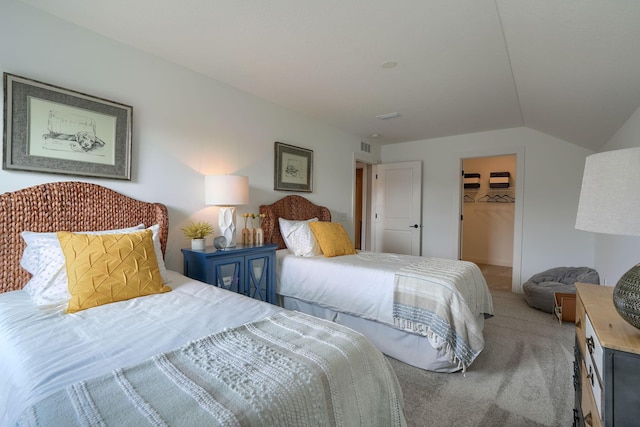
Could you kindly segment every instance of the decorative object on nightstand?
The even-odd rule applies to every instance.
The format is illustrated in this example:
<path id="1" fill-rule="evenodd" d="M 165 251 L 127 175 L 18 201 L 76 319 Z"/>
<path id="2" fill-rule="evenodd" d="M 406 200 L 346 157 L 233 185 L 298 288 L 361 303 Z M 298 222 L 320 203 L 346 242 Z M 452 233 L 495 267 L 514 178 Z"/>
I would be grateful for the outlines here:
<path id="1" fill-rule="evenodd" d="M 226 175 L 211 175 L 205 177 L 205 203 L 208 205 L 214 205 L 219 206 L 218 220 L 221 233 L 225 238 L 227 242 L 227 247 L 231 247 L 235 246 L 235 233 L 236 229 L 235 220 L 235 206 L 248 204 L 249 200 L 249 182 L 248 177 L 244 176 Z"/>
<path id="2" fill-rule="evenodd" d="M 256 214 L 255 217 L 258 225 L 254 230 L 254 243 L 258 245 L 262 245 L 264 242 L 264 235 L 262 227 L 262 222 L 264 218 L 267 215 L 263 214 Z"/>
<path id="3" fill-rule="evenodd" d="M 187 249 L 182 249 L 184 263 L 183 267 L 184 275 L 189 277 L 224 289 L 242 294 L 255 299 L 275 304 L 276 300 L 275 288 L 276 284 L 275 274 L 276 262 L 275 250 L 279 248 L 277 244 L 256 245 L 245 246 L 240 244 L 235 247 L 218 250 L 208 246 L 204 251 L 195 251 Z"/>
<path id="4" fill-rule="evenodd" d="M 244 226 L 241 232 L 242 239 L 242 243 L 243 245 L 247 244 L 249 231 L 247 227 L 247 222 L 250 214 L 246 213 L 244 215 L 243 213 L 244 222 Z"/>
<path id="5" fill-rule="evenodd" d="M 212 225 L 207 222 L 200 221 L 198 222 L 192 222 L 182 229 L 183 232 L 186 237 L 191 239 L 191 246 L 192 250 L 203 250 L 205 247 L 205 240 L 206 236 L 212 234 L 214 230 Z"/>
<path id="6" fill-rule="evenodd" d="M 254 233 L 252 219 L 253 221 L 254 214 L 248 213 L 243 214 L 244 220 L 244 227 L 242 230 L 242 244 L 245 245 L 254 244 Z M 250 222 L 251 228 L 247 227 L 248 223 L 248 219 Z"/>
<path id="7" fill-rule="evenodd" d="M 576 229 L 601 233 L 636 236 L 640 236 L 640 191 L 638 187 L 640 180 L 640 148 L 619 149 L 590 155 L 586 159 L 576 223 Z M 640 328 L 640 264 L 637 264 L 624 274 L 615 287 L 613 295 L 613 303 L 620 316 L 636 328 Z"/>
<path id="8" fill-rule="evenodd" d="M 214 238 L 214 247 L 219 250 L 223 249 L 227 247 L 227 242 L 225 237 L 223 236 L 218 236 Z"/>

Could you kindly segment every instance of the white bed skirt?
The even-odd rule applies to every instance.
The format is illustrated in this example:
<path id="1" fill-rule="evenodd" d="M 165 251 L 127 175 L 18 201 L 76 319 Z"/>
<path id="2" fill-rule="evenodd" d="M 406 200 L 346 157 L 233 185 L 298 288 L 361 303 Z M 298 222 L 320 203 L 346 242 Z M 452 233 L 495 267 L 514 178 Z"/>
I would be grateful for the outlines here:
<path id="1" fill-rule="evenodd" d="M 298 311 L 341 324 L 359 332 L 366 337 L 380 350 L 387 355 L 408 364 L 430 371 L 449 373 L 457 371 L 461 369 L 458 364 L 453 362 L 441 351 L 433 348 L 426 337 L 399 330 L 378 322 L 361 318 L 338 312 L 312 304 L 290 297 L 281 297 L 281 303 L 285 308 Z M 478 318 L 479 325 L 484 326 L 484 315 L 481 314 Z"/>

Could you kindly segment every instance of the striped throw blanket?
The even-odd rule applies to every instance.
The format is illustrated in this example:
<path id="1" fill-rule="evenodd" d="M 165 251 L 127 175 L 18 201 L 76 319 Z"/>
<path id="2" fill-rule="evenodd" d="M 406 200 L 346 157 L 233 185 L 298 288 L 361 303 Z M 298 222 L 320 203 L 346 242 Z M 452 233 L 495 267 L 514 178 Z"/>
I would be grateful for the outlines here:
<path id="1" fill-rule="evenodd" d="M 478 266 L 469 262 L 437 258 L 425 258 L 424 260 L 405 267 L 396 272 L 394 284 L 394 294 L 393 315 L 395 327 L 428 337 L 434 348 L 443 350 L 464 372 L 484 347 L 482 328 L 477 319 L 481 313 L 488 317 L 493 315 L 492 300 L 485 280 Z"/>
<path id="2" fill-rule="evenodd" d="M 158 355 L 138 365 L 117 370 L 107 375 L 75 384 L 53 394 L 25 411 L 18 422 L 20 426 L 222 426 L 406 426 L 402 410 L 402 395 L 395 374 L 382 354 L 359 334 L 339 325 L 295 312 L 282 312 L 265 319 L 202 338 L 174 351 Z"/>

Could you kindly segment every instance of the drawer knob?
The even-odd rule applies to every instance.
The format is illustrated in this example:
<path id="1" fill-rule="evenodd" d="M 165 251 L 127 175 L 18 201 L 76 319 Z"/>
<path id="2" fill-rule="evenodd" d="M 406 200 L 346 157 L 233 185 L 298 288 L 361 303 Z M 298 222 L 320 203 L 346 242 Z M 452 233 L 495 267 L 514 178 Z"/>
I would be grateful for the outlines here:
<path id="1" fill-rule="evenodd" d="M 586 340 L 587 348 L 590 354 L 593 354 L 593 351 L 595 346 L 593 337 L 587 337 Z"/>
<path id="2" fill-rule="evenodd" d="M 576 328 L 580 329 L 582 325 L 581 324 L 581 319 L 579 318 L 577 318 L 575 322 L 575 324 Z"/>
<path id="3" fill-rule="evenodd" d="M 594 385 L 594 376 L 591 364 L 589 367 L 589 371 L 587 375 L 587 380 L 588 378 L 591 383 L 592 388 Z"/>
<path id="4" fill-rule="evenodd" d="M 586 425 L 592 426 L 593 424 L 592 415 L 590 411 L 584 418 L 584 421 Z"/>

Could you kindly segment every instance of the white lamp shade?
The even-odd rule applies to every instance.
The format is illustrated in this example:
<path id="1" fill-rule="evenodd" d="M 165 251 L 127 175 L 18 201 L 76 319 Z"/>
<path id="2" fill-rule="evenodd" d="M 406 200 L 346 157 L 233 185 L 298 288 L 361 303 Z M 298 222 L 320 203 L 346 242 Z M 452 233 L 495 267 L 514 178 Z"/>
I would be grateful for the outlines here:
<path id="1" fill-rule="evenodd" d="M 249 181 L 247 176 L 225 175 L 213 175 L 209 176 L 205 176 L 205 203 L 208 205 L 227 206 L 246 205 L 249 201 Z"/>
<path id="2" fill-rule="evenodd" d="M 221 233 L 226 239 L 226 246 L 231 247 L 235 246 L 235 207 L 232 206 L 249 204 L 249 182 L 248 177 L 244 176 L 228 175 L 212 175 L 210 176 L 205 176 L 205 203 L 208 205 L 214 205 L 221 206 L 218 215 L 218 221 Z"/>
<path id="3" fill-rule="evenodd" d="M 610 151 L 594 154 L 586 158 L 584 173 L 576 221 L 576 228 L 587 231 L 612 234 L 640 236 L 640 147 L 634 148 Z"/>

